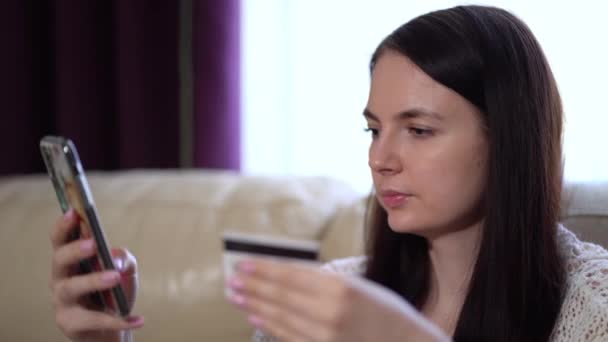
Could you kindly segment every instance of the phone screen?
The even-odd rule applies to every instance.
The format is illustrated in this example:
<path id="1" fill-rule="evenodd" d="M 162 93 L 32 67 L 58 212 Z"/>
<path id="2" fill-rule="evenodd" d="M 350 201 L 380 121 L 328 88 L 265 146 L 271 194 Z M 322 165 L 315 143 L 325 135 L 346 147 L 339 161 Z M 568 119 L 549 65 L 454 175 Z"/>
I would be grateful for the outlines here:
<path id="1" fill-rule="evenodd" d="M 61 208 L 64 213 L 73 208 L 77 213 L 81 221 L 79 232 L 79 237 L 87 239 L 92 237 L 91 226 L 86 213 L 84 200 L 79 189 L 75 173 L 70 166 L 63 150 L 62 146 L 54 144 L 49 144 L 44 147 L 42 152 L 45 156 L 44 160 L 49 161 L 46 168 L 50 168 L 50 172 Z"/>

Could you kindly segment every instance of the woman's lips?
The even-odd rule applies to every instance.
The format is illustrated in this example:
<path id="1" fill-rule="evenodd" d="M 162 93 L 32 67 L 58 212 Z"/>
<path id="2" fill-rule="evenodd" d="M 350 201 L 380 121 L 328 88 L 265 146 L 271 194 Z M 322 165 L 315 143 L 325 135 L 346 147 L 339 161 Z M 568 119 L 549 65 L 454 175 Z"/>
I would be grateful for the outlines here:
<path id="1" fill-rule="evenodd" d="M 387 192 L 382 192 L 381 197 L 383 204 L 387 207 L 391 208 L 395 208 L 401 206 L 407 202 L 407 199 L 411 196 L 407 194 L 391 191 L 385 191 Z"/>

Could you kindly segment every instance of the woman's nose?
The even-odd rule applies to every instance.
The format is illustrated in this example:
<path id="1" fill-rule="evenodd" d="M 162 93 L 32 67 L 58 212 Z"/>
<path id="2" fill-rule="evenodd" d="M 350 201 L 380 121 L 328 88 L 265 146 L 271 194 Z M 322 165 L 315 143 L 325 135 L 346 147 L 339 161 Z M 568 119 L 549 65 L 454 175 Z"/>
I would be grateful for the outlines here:
<path id="1" fill-rule="evenodd" d="M 378 141 L 370 147 L 368 163 L 369 166 L 372 171 L 383 174 L 388 174 L 401 172 L 402 167 L 402 163 L 396 150 L 398 149 L 389 141 Z"/>

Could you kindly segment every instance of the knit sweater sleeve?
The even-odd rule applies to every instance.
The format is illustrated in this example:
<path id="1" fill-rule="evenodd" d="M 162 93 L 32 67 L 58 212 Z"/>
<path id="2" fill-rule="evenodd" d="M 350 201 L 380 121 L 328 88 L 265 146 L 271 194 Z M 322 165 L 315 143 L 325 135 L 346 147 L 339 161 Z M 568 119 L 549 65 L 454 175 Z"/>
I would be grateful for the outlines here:
<path id="1" fill-rule="evenodd" d="M 580 241 L 572 235 L 566 237 L 572 239 L 566 244 L 568 283 L 561 310 L 552 335 L 552 342 L 580 341 L 585 342 L 608 341 L 608 251 L 597 245 Z"/>

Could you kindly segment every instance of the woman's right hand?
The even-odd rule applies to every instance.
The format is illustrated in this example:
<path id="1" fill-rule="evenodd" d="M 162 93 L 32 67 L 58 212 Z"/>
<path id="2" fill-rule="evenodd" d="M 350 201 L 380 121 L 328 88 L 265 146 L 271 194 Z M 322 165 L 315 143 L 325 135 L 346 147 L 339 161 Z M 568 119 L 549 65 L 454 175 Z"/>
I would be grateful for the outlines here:
<path id="1" fill-rule="evenodd" d="M 58 220 L 51 234 L 51 240 L 53 249 L 52 270 L 49 284 L 52 292 L 56 324 L 65 335 L 73 341 L 101 342 L 120 341 L 121 331 L 140 328 L 143 324 L 143 316 L 131 316 L 125 319 L 102 311 L 94 306 L 90 299 L 90 295 L 96 291 L 108 290 L 121 283 L 131 308 L 134 304 L 137 289 L 136 259 L 126 250 L 118 249 L 112 250 L 113 258 L 117 271 L 108 271 L 79 274 L 79 261 L 91 257 L 98 253 L 93 239 L 69 241 L 69 236 L 78 226 L 79 219 L 74 211 L 70 210 Z"/>

